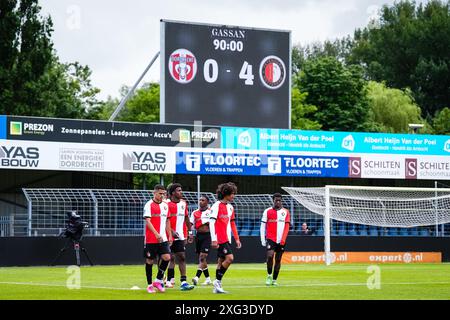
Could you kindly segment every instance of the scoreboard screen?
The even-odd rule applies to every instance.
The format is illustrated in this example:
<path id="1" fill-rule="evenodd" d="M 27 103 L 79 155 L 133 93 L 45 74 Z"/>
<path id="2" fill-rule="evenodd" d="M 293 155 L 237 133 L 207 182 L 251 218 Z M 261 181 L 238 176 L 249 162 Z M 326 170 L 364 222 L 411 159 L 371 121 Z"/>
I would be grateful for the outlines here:
<path id="1" fill-rule="evenodd" d="M 191 124 L 195 121 L 201 121 L 205 125 L 271 128 L 290 128 L 291 46 L 290 31 L 260 29 L 232 26 L 201 24 L 161 20 L 161 77 L 160 116 L 162 123 Z"/>

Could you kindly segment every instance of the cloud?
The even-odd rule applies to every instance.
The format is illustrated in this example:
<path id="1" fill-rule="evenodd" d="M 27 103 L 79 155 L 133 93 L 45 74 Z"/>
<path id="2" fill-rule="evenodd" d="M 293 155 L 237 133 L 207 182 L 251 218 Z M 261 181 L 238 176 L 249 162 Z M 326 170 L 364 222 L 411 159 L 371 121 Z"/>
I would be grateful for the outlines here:
<path id="1" fill-rule="evenodd" d="M 44 14 L 50 14 L 53 20 L 55 31 L 53 37 L 56 49 L 62 61 L 78 61 L 89 66 L 93 72 L 93 84 L 102 90 L 100 97 L 105 99 L 107 95 L 118 96 L 121 85 L 132 85 L 138 78 L 154 55 L 159 51 L 160 19 L 174 20 L 288 30 L 292 30 L 292 44 L 304 44 L 327 39 L 332 39 L 353 33 L 354 29 L 367 24 L 369 6 L 380 6 L 384 3 L 380 1 L 335 0 L 301 1 L 294 0 L 274 1 L 263 0 L 199 1 L 192 0 L 178 1 L 173 0 L 159 1 L 137 0 L 132 1 L 80 0 L 40 0 Z M 159 81 L 159 59 L 143 81 Z"/>

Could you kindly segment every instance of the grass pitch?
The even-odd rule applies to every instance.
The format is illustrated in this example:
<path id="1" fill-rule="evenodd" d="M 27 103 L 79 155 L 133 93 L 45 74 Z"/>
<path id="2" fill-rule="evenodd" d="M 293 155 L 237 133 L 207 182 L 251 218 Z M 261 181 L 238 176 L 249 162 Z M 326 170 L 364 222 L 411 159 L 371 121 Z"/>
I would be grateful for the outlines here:
<path id="1" fill-rule="evenodd" d="M 212 294 L 212 286 L 198 286 L 194 290 L 186 292 L 180 291 L 178 285 L 172 289 L 167 289 L 165 293 L 148 294 L 145 289 L 146 285 L 144 265 L 134 266 L 109 266 L 81 267 L 80 279 L 81 289 L 70 289 L 65 285 L 72 283 L 67 267 L 38 267 L 0 268 L 0 300 L 33 299 L 55 300 L 66 299 L 109 300 L 113 299 L 154 300 L 164 299 L 175 300 L 210 300 L 214 299 L 227 300 L 272 300 L 276 299 L 295 300 L 324 299 L 328 300 L 341 299 L 388 299 L 393 300 L 402 299 L 450 299 L 450 264 L 442 264 L 378 265 L 380 269 L 380 289 L 369 289 L 366 283 L 373 283 L 372 273 L 368 273 L 368 265 L 334 265 L 327 267 L 323 265 L 283 265 L 278 279 L 279 287 L 269 287 L 265 285 L 266 272 L 265 265 L 261 264 L 233 264 L 227 272 L 223 280 L 223 287 L 230 293 L 223 295 Z M 196 271 L 196 266 L 188 265 L 188 278 L 190 282 Z M 210 273 L 214 279 L 215 266 L 210 264 Z M 134 286 L 138 286 L 139 290 L 130 290 Z M 179 272 L 176 268 L 176 278 L 179 279 Z M 200 281 L 204 280 L 203 275 Z"/>

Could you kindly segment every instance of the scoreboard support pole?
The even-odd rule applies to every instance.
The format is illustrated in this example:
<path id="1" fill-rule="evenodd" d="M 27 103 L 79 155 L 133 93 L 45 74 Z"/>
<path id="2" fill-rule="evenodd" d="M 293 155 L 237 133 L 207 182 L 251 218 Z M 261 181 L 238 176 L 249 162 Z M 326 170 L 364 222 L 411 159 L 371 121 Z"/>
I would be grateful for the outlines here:
<path id="1" fill-rule="evenodd" d="M 116 108 L 113 113 L 110 117 L 108 121 L 114 121 L 117 116 L 123 108 L 126 102 L 127 102 L 134 92 L 139 84 L 147 73 L 156 60 L 160 54 L 160 52 L 158 51 L 148 65 L 142 74 L 127 94 L 121 101 L 119 105 Z"/>
<path id="2" fill-rule="evenodd" d="M 199 175 L 197 175 L 197 197 L 198 205 L 200 208 L 200 204 L 199 200 L 200 202 L 201 186 L 201 176 Z"/>

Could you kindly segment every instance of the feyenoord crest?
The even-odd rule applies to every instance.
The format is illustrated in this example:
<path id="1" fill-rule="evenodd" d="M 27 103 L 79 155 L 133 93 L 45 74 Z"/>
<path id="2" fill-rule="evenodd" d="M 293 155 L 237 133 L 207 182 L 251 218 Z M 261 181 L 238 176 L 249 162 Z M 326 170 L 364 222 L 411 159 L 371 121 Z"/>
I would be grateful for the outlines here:
<path id="1" fill-rule="evenodd" d="M 286 78 L 286 69 L 284 64 L 282 60 L 276 56 L 268 56 L 263 59 L 261 63 L 259 72 L 261 80 L 264 85 L 265 86 L 270 89 L 276 89 L 280 88 L 283 84 Z"/>
<path id="2" fill-rule="evenodd" d="M 193 53 L 188 50 L 184 49 L 176 49 L 170 56 L 168 65 L 169 71 L 172 77 L 175 81 L 179 83 L 184 84 L 191 82 L 195 77 L 197 70 L 197 62 L 195 57 Z"/>

